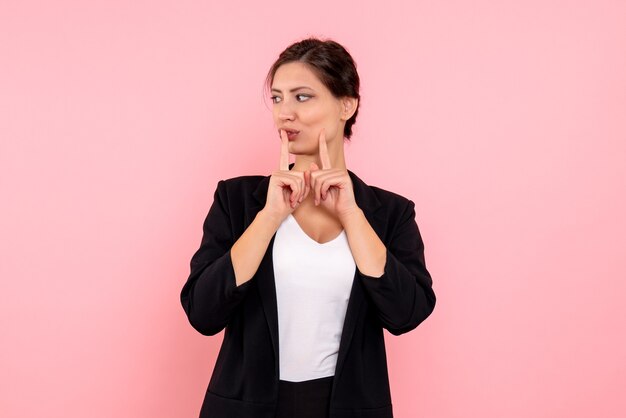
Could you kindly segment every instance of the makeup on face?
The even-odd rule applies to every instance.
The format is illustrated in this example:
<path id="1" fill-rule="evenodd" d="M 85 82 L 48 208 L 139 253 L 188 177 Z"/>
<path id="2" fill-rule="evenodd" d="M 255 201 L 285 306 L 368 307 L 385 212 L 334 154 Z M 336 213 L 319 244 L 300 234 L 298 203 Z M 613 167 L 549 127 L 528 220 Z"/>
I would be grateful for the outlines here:
<path id="1" fill-rule="evenodd" d="M 311 70 L 303 64 L 297 62 L 285 64 L 278 69 L 271 86 L 274 122 L 280 134 L 280 129 L 285 130 L 288 140 L 296 143 L 303 141 L 312 147 L 316 147 L 320 129 L 324 126 L 328 131 L 338 117 L 337 113 L 337 101 Z"/>

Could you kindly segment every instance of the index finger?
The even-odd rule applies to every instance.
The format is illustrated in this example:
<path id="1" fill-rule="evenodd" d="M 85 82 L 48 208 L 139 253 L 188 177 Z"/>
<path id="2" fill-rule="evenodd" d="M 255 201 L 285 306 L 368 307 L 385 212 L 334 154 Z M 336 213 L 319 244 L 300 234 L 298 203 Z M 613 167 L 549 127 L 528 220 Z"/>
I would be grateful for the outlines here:
<path id="1" fill-rule="evenodd" d="M 325 128 L 322 128 L 319 139 L 319 152 L 320 158 L 322 165 L 322 169 L 327 169 L 331 168 L 331 164 L 328 152 L 326 141 L 325 132 Z"/>
<path id="2" fill-rule="evenodd" d="M 280 128 L 281 145 L 280 158 L 279 169 L 285 171 L 289 170 L 289 159 L 288 140 L 287 136 L 284 130 Z"/>

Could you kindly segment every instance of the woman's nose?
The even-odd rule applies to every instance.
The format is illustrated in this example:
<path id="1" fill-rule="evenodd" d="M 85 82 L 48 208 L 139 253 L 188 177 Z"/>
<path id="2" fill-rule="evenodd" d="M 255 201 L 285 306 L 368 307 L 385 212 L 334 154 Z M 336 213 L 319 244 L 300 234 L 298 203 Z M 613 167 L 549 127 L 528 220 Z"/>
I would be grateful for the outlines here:
<path id="1" fill-rule="evenodd" d="M 294 112 L 292 107 L 288 104 L 282 103 L 279 110 L 278 115 L 279 119 L 282 120 L 293 120 L 295 116 L 295 112 Z"/>

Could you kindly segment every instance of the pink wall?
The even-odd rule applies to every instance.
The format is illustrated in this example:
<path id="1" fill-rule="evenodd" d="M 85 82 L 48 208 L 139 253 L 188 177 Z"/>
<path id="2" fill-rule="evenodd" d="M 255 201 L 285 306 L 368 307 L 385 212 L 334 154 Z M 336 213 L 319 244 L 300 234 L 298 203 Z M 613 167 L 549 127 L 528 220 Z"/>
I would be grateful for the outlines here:
<path id="1" fill-rule="evenodd" d="M 222 337 L 202 337 L 189 326 L 178 298 L 218 179 L 245 174 L 268 174 L 278 163 L 280 141 L 274 132 L 271 115 L 262 98 L 263 77 L 278 53 L 290 43 L 309 34 L 332 37 L 347 46 L 357 61 L 362 81 L 362 104 L 352 144 L 347 147 L 348 166 L 366 181 L 413 198 L 438 301 L 434 314 L 413 332 L 397 338 L 386 333 L 394 409 L 398 417 L 461 418 L 626 417 L 626 351 L 624 295 L 626 287 L 626 3 L 615 1 L 417 1 L 365 8 L 358 2 L 317 1 L 228 4 L 194 1 L 7 1 L 0 2 L 0 255 L 0 324 L 0 417 L 196 417 Z"/>

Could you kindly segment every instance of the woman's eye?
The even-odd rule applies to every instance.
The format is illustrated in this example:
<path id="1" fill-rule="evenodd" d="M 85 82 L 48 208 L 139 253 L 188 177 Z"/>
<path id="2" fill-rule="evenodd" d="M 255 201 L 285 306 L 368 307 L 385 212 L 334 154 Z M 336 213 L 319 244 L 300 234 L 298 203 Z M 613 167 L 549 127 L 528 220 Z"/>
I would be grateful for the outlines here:
<path id="1" fill-rule="evenodd" d="M 298 94 L 295 96 L 298 102 L 301 102 L 306 101 L 312 97 L 312 96 L 304 94 Z M 282 100 L 280 97 L 276 96 L 271 96 L 270 98 L 273 103 L 278 103 Z"/>

